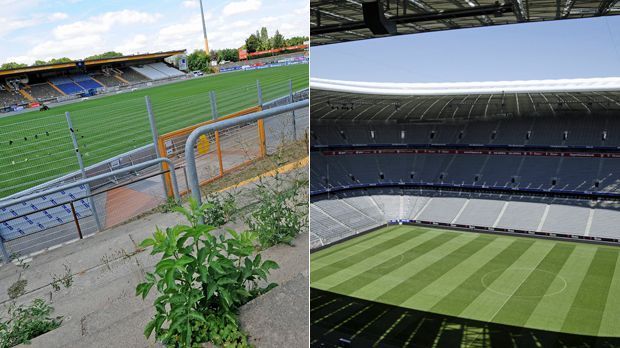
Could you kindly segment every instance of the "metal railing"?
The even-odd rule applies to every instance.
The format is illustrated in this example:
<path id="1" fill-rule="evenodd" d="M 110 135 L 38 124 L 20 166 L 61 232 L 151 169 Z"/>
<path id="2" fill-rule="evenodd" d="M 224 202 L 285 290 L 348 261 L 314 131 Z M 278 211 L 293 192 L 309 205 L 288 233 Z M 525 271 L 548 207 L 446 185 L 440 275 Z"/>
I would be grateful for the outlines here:
<path id="1" fill-rule="evenodd" d="M 152 160 L 98 175 L 48 189 L 44 191 L 34 193 L 10 200 L 0 201 L 0 209 L 4 209 L 24 203 L 26 203 L 38 198 L 48 196 L 58 192 L 68 190 L 75 187 L 87 185 L 112 177 L 141 170 L 153 166 L 161 166 L 162 162 L 168 164 L 170 168 L 174 168 L 172 161 L 166 158 L 158 158 Z M 45 207 L 45 209 L 36 210 L 23 215 L 27 216 L 50 208 L 72 203 L 78 200 L 82 200 L 86 198 L 91 200 L 90 208 L 95 216 L 94 203 L 92 199 L 94 195 L 89 192 L 86 197 L 81 197 L 78 199 L 71 200 Z M 170 172 L 172 183 L 173 194 L 176 201 L 180 201 L 180 197 L 176 175 L 173 169 Z M 5 241 L 4 237 L 0 235 L 0 250 L 4 263 L 10 262 L 10 256 L 5 246 Z M 18 215 L 6 220 L 0 222 L 4 223 L 23 216 Z M 160 172 L 155 175 L 160 175 Z"/>
<path id="2" fill-rule="evenodd" d="M 196 163 L 194 148 L 200 137 L 207 134 L 244 124 L 250 123 L 304 108 L 309 107 L 309 100 L 303 100 L 282 106 L 279 106 L 266 110 L 211 124 L 200 127 L 194 130 L 189 136 L 185 144 L 185 160 L 189 189 L 193 198 L 199 203 L 201 203 L 200 184 Z"/>

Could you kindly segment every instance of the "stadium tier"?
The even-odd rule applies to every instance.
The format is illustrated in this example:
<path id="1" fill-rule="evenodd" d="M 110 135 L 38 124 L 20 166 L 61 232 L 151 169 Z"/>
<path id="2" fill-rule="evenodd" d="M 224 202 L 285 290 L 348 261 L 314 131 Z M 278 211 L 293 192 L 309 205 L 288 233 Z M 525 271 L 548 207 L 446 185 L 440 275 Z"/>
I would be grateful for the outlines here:
<path id="1" fill-rule="evenodd" d="M 183 76 L 183 73 L 175 69 L 170 67 L 163 63 L 156 63 L 140 66 L 133 66 L 129 68 L 149 79 L 154 80 L 167 79 L 167 78 Z"/>
<path id="2" fill-rule="evenodd" d="M 94 80 L 89 76 L 84 74 L 79 74 L 81 75 L 75 75 L 70 78 L 74 81 L 74 82 L 85 90 L 102 88 L 103 86 Z"/>
<path id="3" fill-rule="evenodd" d="M 311 148 L 312 238 L 314 247 L 325 245 L 346 237 L 392 222 L 406 221 L 488 231 L 517 232 L 575 238 L 620 241 L 620 233 L 612 226 L 620 220 L 620 123 L 616 116 L 620 109 L 620 79 L 546 81 L 454 84 L 378 84 L 313 80 L 311 130 Z"/>
<path id="4" fill-rule="evenodd" d="M 115 87 L 120 86 L 124 83 L 116 77 L 114 76 L 98 75 L 93 76 L 93 79 L 94 78 L 101 83 L 106 87 Z"/>
<path id="5" fill-rule="evenodd" d="M 30 85 L 28 91 L 29 93 L 35 100 L 40 101 L 54 100 L 57 98 L 62 96 L 62 94 L 48 83 L 39 83 L 41 84 Z"/>
<path id="6" fill-rule="evenodd" d="M 121 69 L 122 73 L 120 77 L 130 83 L 140 83 L 144 82 L 149 81 L 149 79 L 143 75 L 137 72 L 130 68 L 123 68 L 125 69 Z"/>
<path id="7" fill-rule="evenodd" d="M 185 73 L 166 64 L 163 60 L 171 57 L 184 55 L 185 51 L 170 51 L 151 54 L 147 54 L 54 64 L 4 70 L 0 70 L 0 112 L 18 111 L 27 107 L 39 107 L 38 102 L 52 103 L 104 93 L 113 92 L 126 88 L 132 88 L 132 85 L 159 79 L 179 79 L 185 77 Z M 135 65 L 143 74 L 138 73 L 134 69 Z"/>
<path id="8" fill-rule="evenodd" d="M 27 100 L 18 92 L 13 90 L 9 90 L 6 86 L 4 89 L 0 89 L 0 109 L 4 107 L 9 107 L 15 105 L 24 105 L 28 104 L 28 100 Z"/>
<path id="9" fill-rule="evenodd" d="M 620 221 L 620 203 L 616 201 L 592 201 L 563 198 L 535 198 L 516 195 L 507 195 L 467 192 L 443 192 L 435 190 L 395 189 L 370 188 L 365 190 L 341 192 L 322 197 L 311 204 L 311 219 L 313 247 L 317 247 L 385 225 L 390 222 L 412 222 L 481 230 L 504 232 L 536 233 L 571 238 L 575 236 L 583 238 L 616 241 L 620 240 L 616 227 Z"/>

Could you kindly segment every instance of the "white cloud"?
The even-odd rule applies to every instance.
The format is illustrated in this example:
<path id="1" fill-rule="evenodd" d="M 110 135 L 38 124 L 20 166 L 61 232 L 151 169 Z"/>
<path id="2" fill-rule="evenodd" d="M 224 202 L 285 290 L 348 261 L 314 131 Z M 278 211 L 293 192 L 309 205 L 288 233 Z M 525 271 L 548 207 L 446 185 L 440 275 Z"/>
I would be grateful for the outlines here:
<path id="1" fill-rule="evenodd" d="M 199 6 L 198 0 L 180 0 L 171 5 L 152 6 L 153 10 L 147 11 L 128 6 L 126 10 L 103 13 L 99 10 L 104 5 L 90 5 L 94 2 L 75 0 L 62 0 L 65 4 L 69 1 L 80 1 L 79 6 L 86 8 L 85 13 L 95 13 L 95 16 L 76 16 L 65 6 L 50 6 L 46 13 L 44 8 L 49 4 L 40 0 L 0 0 L 0 4 L 8 4 L 10 9 L 27 4 L 41 4 L 35 13 L 31 5 L 19 13 L 4 14 L 0 10 L 0 61 L 12 60 L 31 64 L 37 59 L 47 60 L 64 56 L 76 59 L 112 50 L 129 54 L 139 52 L 151 52 L 175 49 L 186 49 L 190 51 L 203 48 L 202 27 L 199 11 L 190 8 Z M 237 48 L 243 45 L 247 37 L 264 25 L 272 36 L 277 28 L 286 37 L 309 34 L 309 28 L 307 12 L 308 7 L 307 0 L 279 1 L 272 2 L 257 0 L 233 0 L 214 5 L 210 0 L 206 4 L 206 22 L 209 41 L 211 49 Z"/>
<path id="2" fill-rule="evenodd" d="M 121 10 L 123 11 L 109 12 L 105 13 L 99 16 L 91 17 L 89 19 L 59 26 L 53 30 L 54 37 L 58 39 L 67 39 L 82 35 L 88 35 L 104 33 L 110 31 L 114 26 L 133 24 L 146 24 L 155 22 L 162 16 L 159 14 L 155 14 L 130 10 Z"/>
<path id="3" fill-rule="evenodd" d="M 261 0 L 246 0 L 240 1 L 232 2 L 226 5 L 222 10 L 222 14 L 226 16 L 234 15 L 246 12 L 256 11 L 261 8 L 262 4 Z"/>
<path id="4" fill-rule="evenodd" d="M 138 34 L 122 44 L 113 49 L 114 51 L 121 52 L 125 54 L 134 54 L 140 52 L 145 52 L 144 48 L 146 48 L 149 41 L 148 37 L 143 34 Z"/>
<path id="5" fill-rule="evenodd" d="M 199 4 L 198 1 L 200 0 L 185 0 L 187 1 L 183 1 L 182 4 L 183 7 L 188 8 L 194 9 L 195 8 L 199 8 Z"/>
<path id="6" fill-rule="evenodd" d="M 68 14 L 61 12 L 55 12 L 50 15 L 49 18 L 52 21 L 58 21 L 63 20 L 68 18 L 69 16 Z"/>
<path id="7" fill-rule="evenodd" d="M 33 27 L 44 24 L 56 22 L 68 18 L 68 14 L 60 12 L 56 12 L 50 15 L 34 14 L 29 16 L 25 18 L 15 17 L 4 17 L 0 15 L 0 38 L 12 32 L 27 28 Z"/>
<path id="8" fill-rule="evenodd" d="M 29 55 L 42 59 L 48 60 L 52 58 L 57 58 L 66 56 L 73 59 L 82 58 L 90 54 L 90 52 L 99 52 L 102 48 L 103 38 L 99 35 L 79 35 L 71 38 L 59 40 L 51 40 L 45 41 L 35 46 L 29 51 Z"/>

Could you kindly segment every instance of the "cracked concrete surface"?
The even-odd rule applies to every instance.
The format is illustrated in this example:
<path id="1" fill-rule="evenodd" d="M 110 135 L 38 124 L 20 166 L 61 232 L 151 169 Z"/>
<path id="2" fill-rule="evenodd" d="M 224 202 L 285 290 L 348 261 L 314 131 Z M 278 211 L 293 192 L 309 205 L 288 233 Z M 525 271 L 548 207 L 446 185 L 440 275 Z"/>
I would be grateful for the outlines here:
<path id="1" fill-rule="evenodd" d="M 64 316 L 64 321 L 60 328 L 33 339 L 30 347 L 160 347 L 153 338 L 147 340 L 143 334 L 143 330 L 153 313 L 152 303 L 155 297 L 155 291 L 145 300 L 135 296 L 135 286 L 143 281 L 145 272 L 153 269 L 157 259 L 147 252 L 136 248 L 136 243 L 151 235 L 157 226 L 163 229 L 185 221 L 178 213 L 157 213 L 118 227 L 97 234 L 91 237 L 34 257 L 29 263 L 30 267 L 25 271 L 13 264 L 0 266 L 0 303 L 8 304 L 7 288 L 17 280 L 21 271 L 22 278 L 28 280 L 27 293 L 17 299 L 17 303 L 28 303 L 37 298 L 50 299 L 55 310 L 53 316 Z M 280 264 L 280 269 L 273 271 L 269 280 L 280 284 L 277 288 L 243 306 L 240 315 L 242 326 L 257 347 L 295 347 L 308 345 L 308 287 L 309 283 L 308 264 L 308 234 L 307 229 L 294 240 L 294 246 L 280 245 L 263 251 L 263 259 L 272 259 Z M 51 288 L 52 275 L 64 275 L 66 264 L 73 275 L 73 285 L 56 292 Z M 243 223 L 239 222 L 226 226 L 240 231 L 244 228 Z M 246 199 L 252 199 L 247 195 L 239 194 Z"/>

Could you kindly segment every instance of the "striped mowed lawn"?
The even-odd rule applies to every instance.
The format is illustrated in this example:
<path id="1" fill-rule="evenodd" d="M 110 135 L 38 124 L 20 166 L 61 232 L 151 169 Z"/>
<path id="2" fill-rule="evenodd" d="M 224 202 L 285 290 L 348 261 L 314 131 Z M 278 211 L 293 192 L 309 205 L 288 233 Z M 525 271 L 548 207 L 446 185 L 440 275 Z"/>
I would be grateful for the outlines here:
<path id="1" fill-rule="evenodd" d="M 390 226 L 321 250 L 311 255 L 311 287 L 392 305 L 489 322 L 553 331 L 585 335 L 620 337 L 620 248 L 611 246 L 446 230 L 414 226 Z"/>

